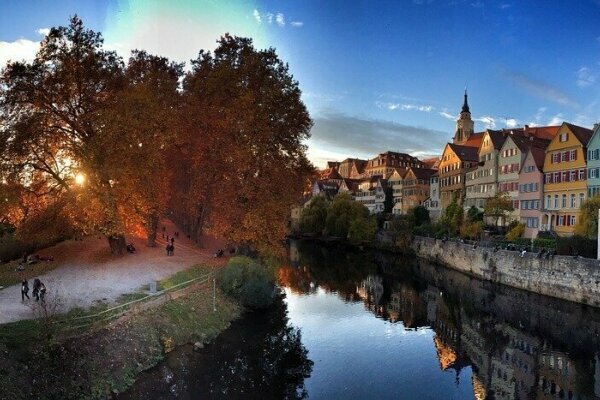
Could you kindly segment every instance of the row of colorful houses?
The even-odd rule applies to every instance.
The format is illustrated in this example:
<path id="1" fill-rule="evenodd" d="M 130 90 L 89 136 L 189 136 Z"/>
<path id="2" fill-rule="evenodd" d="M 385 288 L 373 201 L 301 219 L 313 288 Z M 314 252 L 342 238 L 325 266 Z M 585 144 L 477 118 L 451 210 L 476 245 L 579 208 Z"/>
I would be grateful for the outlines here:
<path id="1" fill-rule="evenodd" d="M 394 214 L 405 214 L 412 208 L 422 205 L 428 208 L 432 217 L 436 219 L 451 202 L 456 201 L 466 209 L 473 207 L 483 210 L 487 201 L 499 193 L 505 193 L 512 201 L 514 210 L 506 221 L 521 221 L 526 227 L 524 237 L 535 238 L 540 231 L 550 231 L 563 236 L 572 235 L 580 214 L 580 207 L 586 199 L 600 193 L 600 134 L 598 124 L 590 129 L 565 122 L 556 126 L 525 126 L 518 128 L 475 132 L 465 91 L 463 106 L 457 122 L 453 141 L 445 145 L 441 157 L 421 160 L 404 153 L 388 152 L 380 154 L 371 160 L 347 159 L 341 162 L 330 162 L 313 188 L 313 194 L 324 193 L 329 196 L 339 192 L 350 192 L 354 198 L 367 206 L 372 213 L 384 212 L 386 195 L 392 197 Z M 324 185 L 330 189 L 324 192 Z"/>

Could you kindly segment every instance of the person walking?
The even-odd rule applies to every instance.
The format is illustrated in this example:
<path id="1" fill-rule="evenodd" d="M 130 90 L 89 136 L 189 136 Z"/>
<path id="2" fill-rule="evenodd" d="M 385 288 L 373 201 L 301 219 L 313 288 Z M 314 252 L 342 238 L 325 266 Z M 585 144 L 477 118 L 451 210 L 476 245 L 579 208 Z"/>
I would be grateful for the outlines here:
<path id="1" fill-rule="evenodd" d="M 171 247 L 168 241 L 166 247 L 167 256 L 171 255 L 170 254 L 170 249 Z"/>
<path id="2" fill-rule="evenodd" d="M 36 301 L 40 301 L 38 300 L 40 299 L 39 294 L 41 282 L 38 278 L 35 278 L 34 280 L 32 294 Z"/>
<path id="3" fill-rule="evenodd" d="M 46 289 L 45 285 L 41 282 L 40 283 L 40 287 L 39 291 L 40 295 L 40 301 L 41 305 L 45 305 L 45 301 Z"/>
<path id="4" fill-rule="evenodd" d="M 24 301 L 24 298 L 27 297 L 28 301 L 30 298 L 28 294 L 29 290 L 28 280 L 24 279 L 22 281 L 21 291 L 22 297 L 22 301 Z"/>

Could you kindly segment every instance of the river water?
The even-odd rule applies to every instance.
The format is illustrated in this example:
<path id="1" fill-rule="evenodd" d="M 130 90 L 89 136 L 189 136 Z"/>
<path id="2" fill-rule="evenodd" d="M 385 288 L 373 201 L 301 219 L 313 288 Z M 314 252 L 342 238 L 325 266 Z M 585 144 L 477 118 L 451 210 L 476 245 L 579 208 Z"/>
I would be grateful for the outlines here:
<path id="1" fill-rule="evenodd" d="M 236 322 L 213 343 L 197 353 L 186 347 L 173 351 L 162 364 L 145 374 L 122 399 L 233 399 L 237 398 L 388 399 L 600 399 L 600 310 L 485 282 L 421 261 L 391 254 L 321 246 L 308 242 L 292 242 L 289 261 L 278 272 L 284 296 L 270 312 L 251 313 Z"/>

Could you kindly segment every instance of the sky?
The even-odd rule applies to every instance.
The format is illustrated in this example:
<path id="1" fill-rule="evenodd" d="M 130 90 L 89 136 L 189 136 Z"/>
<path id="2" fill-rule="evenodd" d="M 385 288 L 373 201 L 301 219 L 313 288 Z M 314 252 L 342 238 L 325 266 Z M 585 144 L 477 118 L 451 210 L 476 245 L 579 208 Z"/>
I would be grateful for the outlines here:
<path id="1" fill-rule="evenodd" d="M 590 128 L 600 116 L 600 0 L 554 1 L 496 0 L 360 0 L 96 0 L 0 0 L 0 66 L 8 60 L 32 59 L 47 28 L 68 24 L 68 17 L 77 13 L 89 28 L 102 32 L 106 46 L 127 57 L 131 49 L 142 49 L 188 63 L 197 56 L 200 49 L 213 50 L 218 38 L 225 33 L 252 38 L 257 48 L 274 47 L 281 59 L 287 62 L 303 93 L 302 97 L 314 122 L 308 142 L 308 157 L 321 168 L 327 160 L 342 160 L 348 157 L 370 158 L 387 150 L 406 152 L 421 157 L 440 154 L 445 143 L 452 138 L 466 87 L 476 131 L 531 125 L 556 125 L 565 121 Z"/>

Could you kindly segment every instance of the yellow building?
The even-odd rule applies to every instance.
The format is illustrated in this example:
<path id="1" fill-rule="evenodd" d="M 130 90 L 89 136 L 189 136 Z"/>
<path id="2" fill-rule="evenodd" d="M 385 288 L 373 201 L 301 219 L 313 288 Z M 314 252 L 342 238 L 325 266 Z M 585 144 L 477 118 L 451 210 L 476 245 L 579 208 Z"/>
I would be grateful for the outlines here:
<path id="1" fill-rule="evenodd" d="M 542 214 L 542 220 L 540 231 L 548 230 L 553 231 L 562 236 L 572 236 L 580 211 L 579 207 L 585 200 L 587 195 L 586 178 L 586 168 L 587 144 L 593 134 L 591 130 L 564 122 L 559 129 L 557 134 L 546 148 L 544 164 L 544 206 Z"/>

